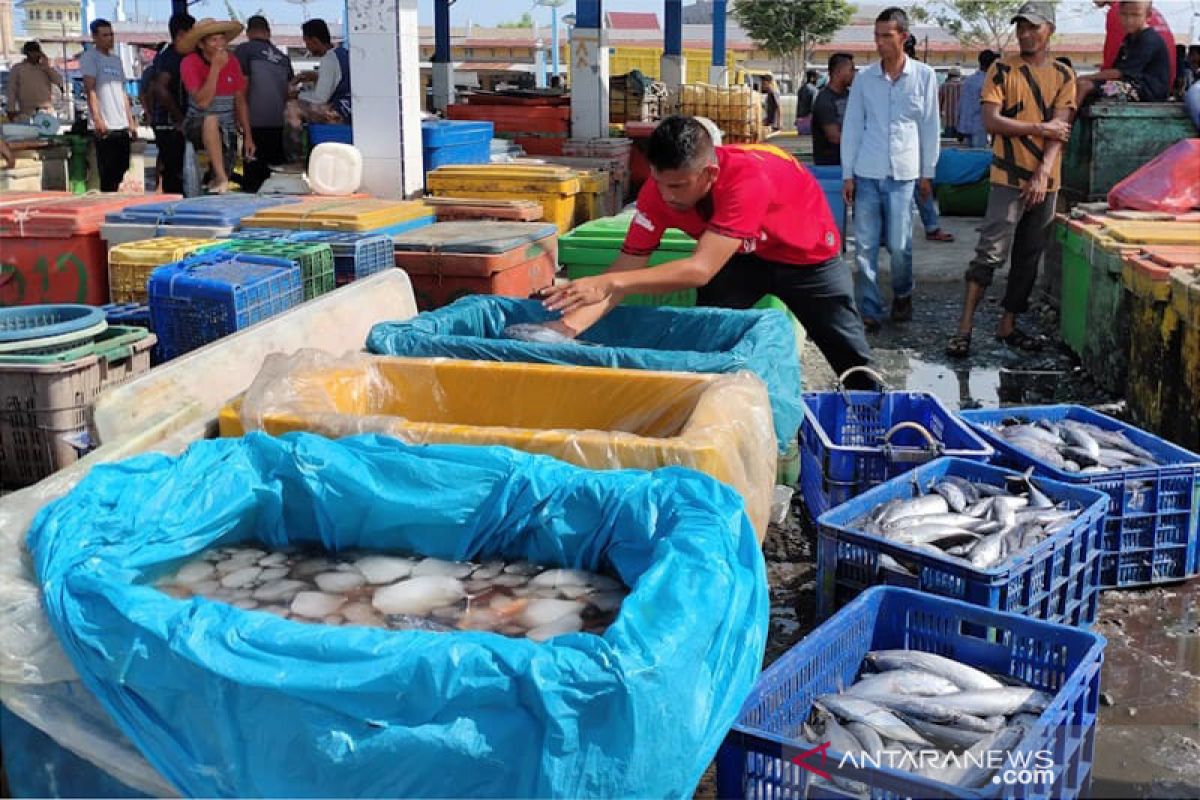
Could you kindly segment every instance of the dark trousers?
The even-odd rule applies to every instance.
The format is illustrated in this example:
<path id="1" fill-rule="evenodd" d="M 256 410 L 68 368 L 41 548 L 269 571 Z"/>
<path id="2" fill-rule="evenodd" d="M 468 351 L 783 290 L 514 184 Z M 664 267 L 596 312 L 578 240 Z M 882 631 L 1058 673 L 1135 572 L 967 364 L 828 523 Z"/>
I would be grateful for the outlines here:
<path id="1" fill-rule="evenodd" d="M 131 140 L 129 132 L 123 131 L 113 131 L 103 136 L 96 135 L 96 156 L 101 192 L 117 192 L 129 167 L 130 162 Z"/>
<path id="2" fill-rule="evenodd" d="M 252 127 L 252 135 L 256 150 L 254 159 L 244 162 L 244 174 L 241 188 L 247 192 L 257 192 L 262 185 L 271 175 L 270 167 L 284 164 L 287 160 L 284 151 L 283 126 L 278 127 Z"/>
<path id="3" fill-rule="evenodd" d="M 1056 202 L 1056 192 L 1048 192 L 1043 203 L 1027 209 L 1018 189 L 993 183 L 990 187 L 989 199 L 975 255 L 966 272 L 966 280 L 986 287 L 991 284 L 994 271 L 1000 268 L 1012 257 L 1005 296 L 1002 305 L 1005 311 L 1018 314 L 1026 311 L 1037 279 L 1039 264 L 1047 243 L 1053 221 Z"/>
<path id="4" fill-rule="evenodd" d="M 866 340 L 863 323 L 855 304 L 853 279 L 849 269 L 839 256 L 819 265 L 798 266 L 768 261 L 752 254 L 741 254 L 733 257 L 709 283 L 698 291 L 698 305 L 747 310 L 769 293 L 784 302 L 804 327 L 808 335 L 839 376 L 852 367 L 866 365 L 870 360 L 870 348 Z M 859 372 L 846 379 L 849 388 L 876 389 L 873 380 Z"/>
<path id="5" fill-rule="evenodd" d="M 185 152 L 185 137 L 174 125 L 154 126 L 155 140 L 159 155 L 158 159 L 163 192 L 170 194 L 183 194 L 183 175 Z"/>

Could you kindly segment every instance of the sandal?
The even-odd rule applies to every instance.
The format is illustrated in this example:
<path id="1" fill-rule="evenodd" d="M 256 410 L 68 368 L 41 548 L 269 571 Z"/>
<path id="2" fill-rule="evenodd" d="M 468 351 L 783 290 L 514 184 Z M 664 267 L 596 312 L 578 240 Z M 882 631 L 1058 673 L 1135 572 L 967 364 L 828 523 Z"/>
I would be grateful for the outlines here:
<path id="1" fill-rule="evenodd" d="M 1039 336 L 1031 336 L 1022 331 L 1018 328 L 1014 328 L 1012 332 L 1006 336 L 997 335 L 996 339 L 1005 345 L 1013 349 L 1021 350 L 1027 352 L 1036 352 L 1042 350 L 1045 344 L 1044 338 Z"/>
<path id="2" fill-rule="evenodd" d="M 926 233 L 926 237 L 927 241 L 950 242 L 956 241 L 954 235 L 939 228 L 935 231 Z"/>
<path id="3" fill-rule="evenodd" d="M 946 347 L 946 354 L 953 358 L 964 358 L 970 355 L 971 339 L 971 332 L 965 334 L 957 333 L 950 338 Z"/>

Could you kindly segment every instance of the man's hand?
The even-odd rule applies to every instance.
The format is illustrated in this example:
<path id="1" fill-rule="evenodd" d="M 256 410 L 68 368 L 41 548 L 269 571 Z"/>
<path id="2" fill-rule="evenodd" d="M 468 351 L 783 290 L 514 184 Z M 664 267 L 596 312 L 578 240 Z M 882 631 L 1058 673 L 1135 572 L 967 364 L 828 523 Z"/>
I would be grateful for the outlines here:
<path id="1" fill-rule="evenodd" d="M 244 155 L 246 160 L 253 160 L 256 153 L 256 146 L 251 135 L 247 131 L 244 135 L 244 140 L 243 145 Z"/>
<path id="2" fill-rule="evenodd" d="M 1069 142 L 1071 133 L 1071 125 L 1067 121 L 1059 119 L 1055 119 L 1048 122 L 1041 123 L 1039 127 L 1039 135 L 1047 139 L 1052 139 L 1064 142 Z"/>
<path id="3" fill-rule="evenodd" d="M 94 121 L 94 129 L 96 134 L 101 137 L 105 136 L 109 133 L 109 129 L 101 116 L 97 115 Z"/>
<path id="4" fill-rule="evenodd" d="M 557 311 L 564 315 L 581 308 L 606 302 L 613 296 L 613 286 L 611 277 L 606 274 L 579 279 L 546 289 L 543 294 L 543 304 L 549 311 Z"/>
<path id="5" fill-rule="evenodd" d="M 228 50 L 223 49 L 218 51 L 213 57 L 211 63 L 211 67 L 219 72 L 228 63 L 230 56 Z"/>
<path id="6" fill-rule="evenodd" d="M 1050 175 L 1048 170 L 1039 167 L 1033 174 L 1032 179 L 1021 189 L 1021 195 L 1024 199 L 1026 208 L 1031 208 L 1040 204 L 1045 201 L 1050 181 Z"/>
<path id="7" fill-rule="evenodd" d="M 842 196 L 847 206 L 853 206 L 855 194 L 855 182 L 853 178 L 845 179 L 843 183 Z"/>
<path id="8" fill-rule="evenodd" d="M 918 189 L 920 197 L 922 201 L 928 201 L 933 193 L 933 188 L 932 179 L 924 178 L 919 181 L 919 185 Z"/>
<path id="9" fill-rule="evenodd" d="M 138 137 L 138 124 L 135 118 L 134 119 L 131 115 L 128 120 L 128 131 L 131 141 L 136 141 Z"/>

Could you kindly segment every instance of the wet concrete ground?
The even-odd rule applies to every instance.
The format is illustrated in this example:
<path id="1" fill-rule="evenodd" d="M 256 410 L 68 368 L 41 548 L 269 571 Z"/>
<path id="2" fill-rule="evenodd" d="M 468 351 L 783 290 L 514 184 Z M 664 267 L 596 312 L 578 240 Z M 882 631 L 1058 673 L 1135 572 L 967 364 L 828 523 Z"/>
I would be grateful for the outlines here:
<path id="1" fill-rule="evenodd" d="M 1101 708 L 1091 797 L 1099 798 L 1200 798 L 1200 578 L 1185 584 L 1142 591 L 1111 591 L 1103 594 L 1096 630 L 1108 639 L 1102 678 L 1107 705 Z M 933 392 L 951 408 L 1066 402 L 1088 404 L 1121 415 L 1121 400 L 1096 388 L 1058 341 L 1054 311 L 1041 302 L 1020 323 L 1027 332 L 1040 331 L 1056 344 L 1037 356 L 1012 352 L 992 337 L 999 318 L 1005 278 L 1000 274 L 977 315 L 972 357 L 954 363 L 943 354 L 947 337 L 955 331 L 963 289 L 962 274 L 974 251 L 978 218 L 943 218 L 943 227 L 957 236 L 955 243 L 930 243 L 919 232 L 914 253 L 916 284 L 914 320 L 903 324 L 888 323 L 870 338 L 877 366 L 890 387 Z M 770 664 L 815 627 L 815 535 L 799 524 L 801 509 L 797 500 L 785 525 L 772 527 L 764 543 L 771 589 L 771 625 L 765 663 Z M 802 355 L 806 390 L 830 389 L 835 377 L 811 342 Z M 715 796 L 712 769 L 698 791 L 700 797 Z M 884 298 L 890 298 L 885 268 Z"/>

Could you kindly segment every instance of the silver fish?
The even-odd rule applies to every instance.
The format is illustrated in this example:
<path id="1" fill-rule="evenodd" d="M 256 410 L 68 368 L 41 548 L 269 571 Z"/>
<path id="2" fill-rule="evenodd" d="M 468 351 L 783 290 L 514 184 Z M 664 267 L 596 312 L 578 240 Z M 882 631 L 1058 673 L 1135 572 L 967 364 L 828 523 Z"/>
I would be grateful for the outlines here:
<path id="1" fill-rule="evenodd" d="M 960 787 L 973 788 L 982 787 L 994 771 L 988 765 L 987 753 L 994 751 L 1008 751 L 1017 745 L 1022 737 L 1020 729 L 1004 728 L 987 736 L 968 749 L 961 759 L 948 754 L 944 760 L 924 768 L 917 773 L 922 776 Z"/>
<path id="2" fill-rule="evenodd" d="M 965 730 L 961 728 L 946 725 L 942 725 L 901 713 L 901 718 L 921 735 L 941 749 L 961 750 L 969 748 L 992 733 Z"/>
<path id="3" fill-rule="evenodd" d="M 974 530 L 985 522 L 984 521 L 966 514 L 949 512 L 937 514 L 924 514 L 905 517 L 883 526 L 886 531 L 897 531 L 916 526 L 928 525 L 941 525 L 952 526 L 969 530 Z"/>
<path id="4" fill-rule="evenodd" d="M 1045 693 L 1028 687 L 1002 687 L 993 689 L 969 690 L 954 694 L 938 696 L 938 702 L 950 708 L 954 708 L 979 717 L 1005 716 L 1023 712 L 1039 714 L 1046 710 L 1052 698 Z"/>
<path id="5" fill-rule="evenodd" d="M 876 730 L 881 736 L 903 742 L 918 745 L 929 745 L 927 741 L 918 735 L 894 714 L 876 703 L 852 696 L 827 694 L 817 697 L 815 702 L 836 716 L 849 722 L 859 722 L 870 726 Z"/>
<path id="6" fill-rule="evenodd" d="M 947 513 L 949 509 L 945 499 L 938 494 L 921 496 L 902 502 L 891 509 L 877 520 L 883 525 L 887 526 L 904 517 L 922 515 Z"/>
<path id="7" fill-rule="evenodd" d="M 983 538 L 971 551 L 968 557 L 974 567 L 980 569 L 986 569 L 1001 561 L 1005 554 L 1004 548 L 1006 531 L 1000 531 Z"/>
<path id="8" fill-rule="evenodd" d="M 933 491 L 944 498 L 951 511 L 956 512 L 962 512 L 968 503 L 967 496 L 959 485 L 949 481 L 943 480 L 933 486 Z"/>
<path id="9" fill-rule="evenodd" d="M 922 651 L 897 649 L 872 651 L 866 655 L 866 661 L 878 671 L 899 669 L 927 671 L 948 679 L 963 690 L 983 690 L 1004 688 L 1000 682 L 980 670 L 939 655 Z"/>
<path id="10" fill-rule="evenodd" d="M 957 693 L 961 690 L 956 684 L 946 678 L 926 671 L 899 669 L 889 671 L 864 675 L 852 686 L 846 690 L 845 694 L 863 697 L 878 693 L 923 696 L 932 696 Z"/>
<path id="11" fill-rule="evenodd" d="M 905 717 L 914 717 L 938 724 L 947 725 L 970 731 L 984 733 L 995 731 L 1003 724 L 1003 720 L 995 721 L 971 714 L 953 706 L 941 704 L 938 697 L 918 697 L 890 694 L 870 694 L 865 698 Z"/>
<path id="12" fill-rule="evenodd" d="M 889 534 L 888 538 L 899 543 L 913 545 L 941 543 L 947 546 L 978 540 L 978 534 L 956 527 L 944 525 L 934 525 L 930 524 L 915 527 Z"/>

